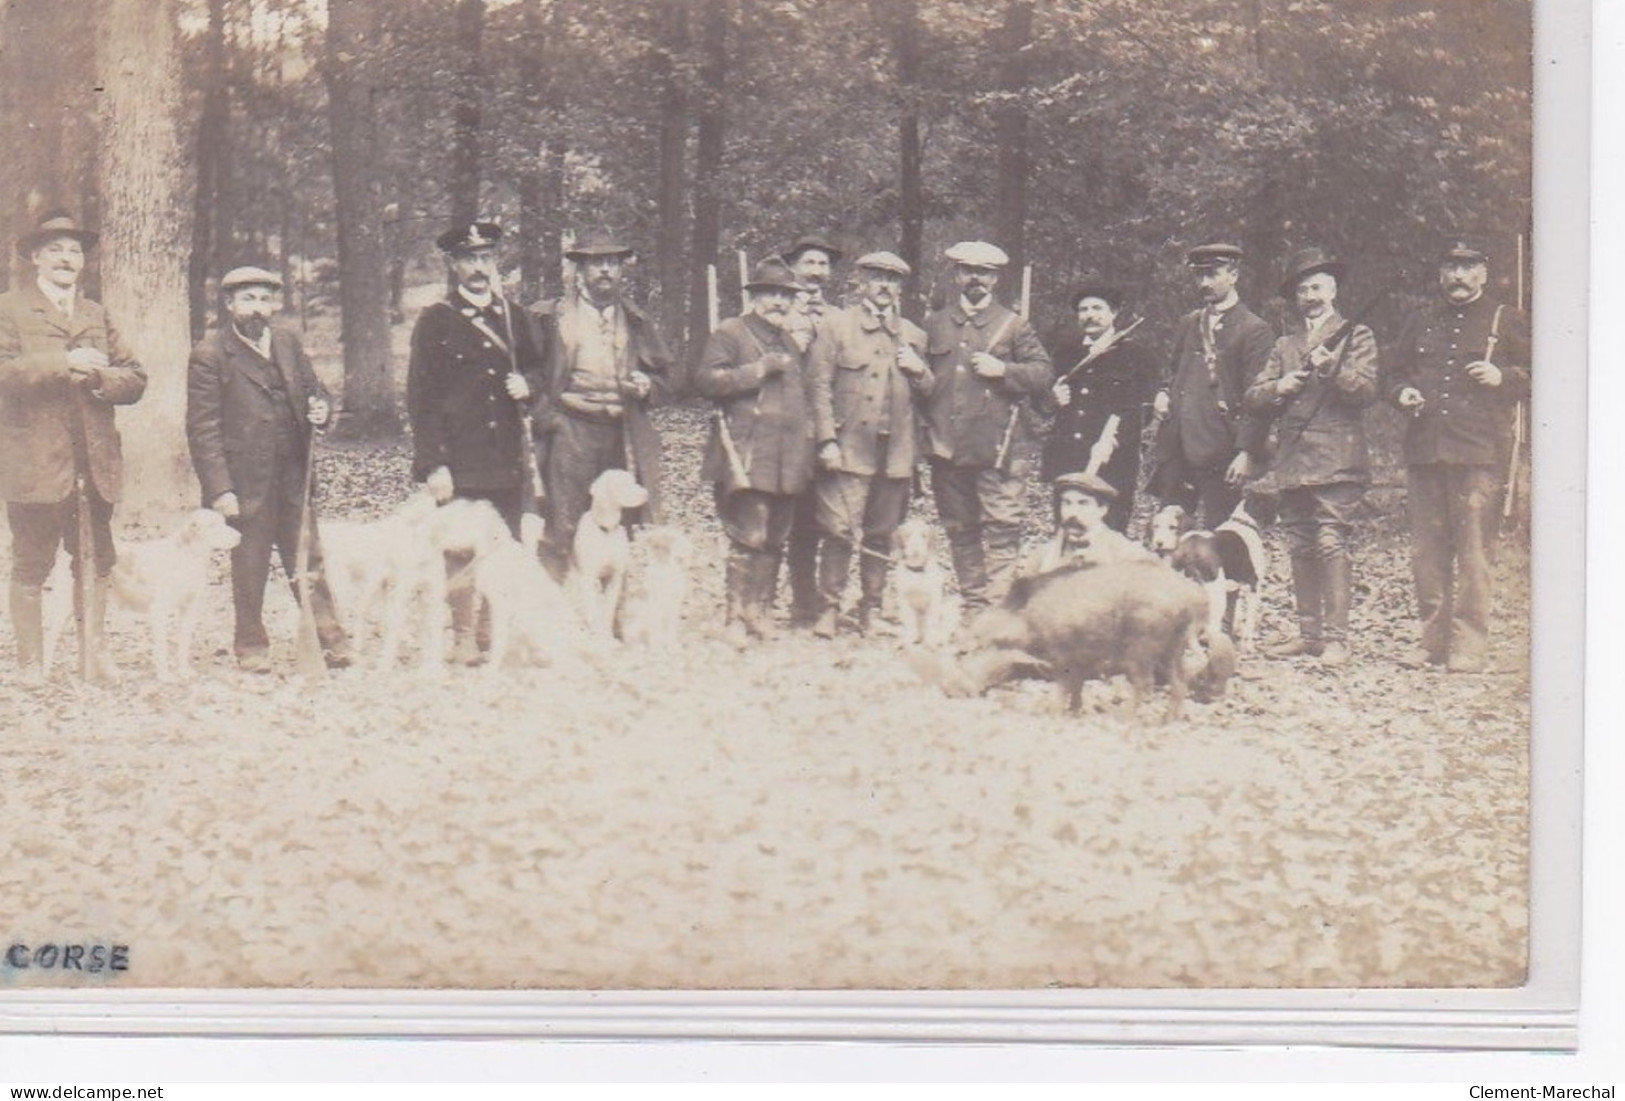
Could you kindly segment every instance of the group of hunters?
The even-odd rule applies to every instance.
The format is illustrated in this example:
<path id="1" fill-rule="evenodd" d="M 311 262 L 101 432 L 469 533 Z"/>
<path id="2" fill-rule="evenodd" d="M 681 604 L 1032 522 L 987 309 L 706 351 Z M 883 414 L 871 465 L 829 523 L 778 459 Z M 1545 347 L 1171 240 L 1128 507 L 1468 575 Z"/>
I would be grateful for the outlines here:
<path id="1" fill-rule="evenodd" d="M 859 588 L 855 628 L 872 630 L 891 568 L 890 539 L 905 516 L 923 462 L 967 616 L 999 599 L 1021 567 L 1023 502 L 1035 446 L 1058 503 L 1084 501 L 1099 527 L 1068 543 L 1069 555 L 1091 562 L 1118 554 L 1136 500 L 1147 411 L 1158 422 L 1148 488 L 1162 502 L 1183 504 L 1206 529 L 1222 523 L 1268 466 L 1291 559 L 1298 630 L 1266 653 L 1347 663 L 1353 513 L 1369 478 L 1364 410 L 1381 399 L 1403 412 L 1419 646 L 1402 661 L 1470 673 L 1487 668 L 1491 597 L 1490 560 L 1515 404 L 1530 392 L 1529 343 L 1524 319 L 1490 293 L 1487 251 L 1469 240 L 1444 246 L 1431 298 L 1380 349 L 1372 330 L 1339 312 L 1343 265 L 1322 248 L 1303 248 L 1288 261 L 1279 289 L 1298 317 L 1280 336 L 1237 297 L 1244 252 L 1232 243 L 1201 244 L 1185 256 L 1200 305 L 1176 323 L 1166 356 L 1153 356 L 1124 319 L 1125 289 L 1106 280 L 1086 280 L 1069 297 L 1077 321 L 1046 346 L 1026 319 L 995 296 L 1009 257 L 994 245 L 973 240 L 951 246 L 952 298 L 917 325 L 899 313 L 909 263 L 885 250 L 855 259 L 850 302 L 828 298 L 842 250 L 812 234 L 757 264 L 743 288 L 748 307 L 710 332 L 691 385 L 716 406 L 703 466 L 729 546 L 725 572 L 730 634 L 738 641 L 771 638 L 781 566 L 787 566 L 791 624 L 835 637 L 854 560 Z M 582 231 L 566 252 L 574 271 L 562 299 L 525 310 L 503 296 L 497 224 L 478 220 L 441 234 L 449 293 L 420 313 L 412 333 L 406 397 L 414 447 L 412 474 L 442 502 L 457 497 L 491 501 L 517 536 L 540 508 L 542 562 L 561 577 L 595 477 L 610 468 L 628 469 L 650 494 L 640 522 L 661 521 L 663 449 L 649 409 L 674 396 L 672 361 L 654 318 L 629 299 L 622 282 L 633 249 L 606 228 Z M 141 399 L 147 380 L 103 308 L 80 293 L 79 279 L 96 234 L 54 213 L 16 243 L 36 274 L 0 298 L 0 478 L 13 540 L 9 603 L 22 681 L 42 680 L 42 589 L 61 545 L 94 575 L 75 585 L 77 616 L 98 637 L 114 550 L 109 524 L 122 479 L 114 407 Z M 333 410 L 296 336 L 271 324 L 282 279 L 264 268 L 240 267 L 221 277 L 222 322 L 195 347 L 188 368 L 187 438 L 204 499 L 243 535 L 231 556 L 236 658 L 245 671 L 271 670 L 261 608 L 273 549 L 291 575 L 308 508 L 311 431 L 326 426 Z M 351 654 L 323 582 L 309 595 L 328 662 L 343 666 Z M 459 661 L 480 661 L 473 611 L 452 605 Z M 1033 408 L 1052 414 L 1047 439 L 1034 441 Z M 309 523 L 309 576 L 320 578 L 320 548 Z"/>

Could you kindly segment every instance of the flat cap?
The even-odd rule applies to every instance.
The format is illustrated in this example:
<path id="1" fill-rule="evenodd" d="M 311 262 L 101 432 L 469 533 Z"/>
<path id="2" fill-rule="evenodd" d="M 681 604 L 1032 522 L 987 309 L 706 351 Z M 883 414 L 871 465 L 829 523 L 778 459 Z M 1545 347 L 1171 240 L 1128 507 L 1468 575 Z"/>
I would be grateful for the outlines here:
<path id="1" fill-rule="evenodd" d="M 945 257 L 960 266 L 993 269 L 1004 268 L 1009 262 L 1009 257 L 1003 250 L 987 242 L 975 241 L 967 241 L 955 244 L 945 251 Z"/>
<path id="2" fill-rule="evenodd" d="M 489 221 L 474 221 L 456 226 L 446 231 L 436 238 L 436 244 L 439 249 L 448 253 L 464 252 L 482 248 L 494 247 L 502 237 L 501 226 Z"/>
<path id="3" fill-rule="evenodd" d="M 1293 298 L 1299 282 L 1311 275 L 1323 272 L 1331 274 L 1340 284 L 1344 277 L 1345 266 L 1324 249 L 1317 247 L 1308 247 L 1298 251 L 1288 260 L 1283 271 L 1283 277 L 1278 289 L 1283 298 Z"/>
<path id="4" fill-rule="evenodd" d="M 626 257 L 633 255 L 635 250 L 621 242 L 617 235 L 606 226 L 592 226 L 582 231 L 565 254 L 568 259 L 579 260 L 591 257 L 613 256 Z"/>
<path id="5" fill-rule="evenodd" d="M 1191 267 L 1200 269 L 1216 267 L 1225 264 L 1237 264 L 1246 256 L 1241 246 L 1226 242 L 1212 242 L 1189 249 L 1186 255 L 1186 263 Z"/>
<path id="6" fill-rule="evenodd" d="M 282 290 L 283 282 L 279 276 L 269 270 L 254 266 L 240 266 L 229 271 L 221 278 L 220 287 L 222 291 L 230 291 L 249 286 L 263 286 L 273 290 Z"/>
<path id="7" fill-rule="evenodd" d="M 1456 238 L 1447 243 L 1440 255 L 1440 263 L 1456 262 L 1479 263 L 1487 263 L 1490 255 L 1481 241 L 1468 238 Z"/>
<path id="8" fill-rule="evenodd" d="M 1080 489 L 1101 500 L 1115 500 L 1119 496 L 1118 491 L 1098 475 L 1085 472 L 1073 472 L 1058 476 L 1053 483 L 1057 496 L 1067 489 Z"/>
<path id="9" fill-rule="evenodd" d="M 807 289 L 796 280 L 794 273 L 781 257 L 772 256 L 762 260 L 756 265 L 749 281 L 744 284 L 744 290 L 751 292 L 762 290 L 776 290 L 788 292 L 796 292 Z"/>
<path id="10" fill-rule="evenodd" d="M 825 253 L 833 265 L 839 263 L 844 255 L 842 251 L 832 245 L 826 237 L 818 234 L 808 234 L 797 238 L 781 255 L 786 262 L 793 264 L 804 251 L 815 250 Z"/>
<path id="11" fill-rule="evenodd" d="M 17 250 L 23 254 L 29 254 L 44 244 L 59 237 L 64 237 L 76 240 L 86 249 L 93 247 L 99 239 L 99 235 L 93 231 L 82 229 L 70 215 L 62 211 L 53 211 L 45 216 L 35 228 L 17 241 Z"/>
<path id="12" fill-rule="evenodd" d="M 860 269 L 869 269 L 904 276 L 912 274 L 912 268 L 900 257 L 890 251 L 877 251 L 863 255 L 856 261 L 855 266 Z"/>

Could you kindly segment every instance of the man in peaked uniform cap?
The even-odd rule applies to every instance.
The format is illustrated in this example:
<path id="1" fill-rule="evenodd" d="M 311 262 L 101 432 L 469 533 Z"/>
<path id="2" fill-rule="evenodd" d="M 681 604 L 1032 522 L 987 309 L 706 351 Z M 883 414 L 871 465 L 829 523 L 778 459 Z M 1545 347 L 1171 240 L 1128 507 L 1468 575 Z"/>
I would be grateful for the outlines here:
<path id="1" fill-rule="evenodd" d="M 242 537 L 231 553 L 235 652 L 240 667 L 249 672 L 270 672 L 269 643 L 262 617 L 263 601 L 273 550 L 279 552 L 286 574 L 295 577 L 300 530 L 309 523 L 310 598 L 318 633 L 329 665 L 340 667 L 350 663 L 349 648 L 321 568 L 322 558 L 314 510 L 314 487 L 306 510 L 305 481 L 311 431 L 327 427 L 331 403 L 296 335 L 269 324 L 283 283 L 275 273 L 256 267 L 238 267 L 221 278 L 222 324 L 196 344 L 189 359 L 186 422 L 188 444 L 205 506 L 216 510 L 237 528 Z M 294 596 L 299 599 L 301 586 L 293 584 Z"/>
<path id="2" fill-rule="evenodd" d="M 495 249 L 503 234 L 494 222 L 477 221 L 452 227 L 435 241 L 446 257 L 450 287 L 447 299 L 424 308 L 413 327 L 406 399 L 414 437 L 413 477 L 426 483 L 440 502 L 456 497 L 487 500 L 494 505 L 517 537 L 523 532 L 522 516 L 536 512 L 521 410 L 541 387 L 542 361 L 529 315 L 504 299 Z M 448 557 L 448 569 L 455 581 L 450 594 L 455 640 L 454 659 L 468 665 L 480 662 L 483 638 L 473 593 L 460 562 Z"/>
<path id="3" fill-rule="evenodd" d="M 35 275 L 0 298 L 0 493 L 6 502 L 13 547 L 9 604 L 23 682 L 38 683 L 43 679 L 42 590 L 61 544 L 69 549 L 76 579 L 89 562 L 93 570 L 87 608 L 80 583 L 73 586 L 81 631 L 98 640 L 105 611 L 107 576 L 115 561 L 111 532 L 111 511 L 121 495 L 122 457 L 113 408 L 138 401 L 146 387 L 146 374 L 130 354 L 102 306 L 84 297 L 78 286 L 87 251 L 98 239 L 65 214 L 53 213 L 17 242 L 18 251 L 33 265 Z M 82 482 L 93 546 L 80 546 L 77 486 Z M 90 654 L 92 672 L 105 678 L 115 672 L 104 650 Z"/>
<path id="4" fill-rule="evenodd" d="M 541 324 L 545 384 L 538 406 L 536 429 L 548 493 L 543 558 L 556 577 L 563 578 L 577 525 L 590 504 L 590 486 L 600 473 L 611 468 L 628 470 L 648 492 L 648 504 L 640 511 L 642 520 L 658 524 L 663 513 L 661 442 L 648 410 L 671 395 L 671 357 L 653 319 L 623 293 L 624 268 L 635 252 L 606 227 L 586 229 L 565 253 L 576 268 L 561 300 L 539 304 L 535 313 Z"/>

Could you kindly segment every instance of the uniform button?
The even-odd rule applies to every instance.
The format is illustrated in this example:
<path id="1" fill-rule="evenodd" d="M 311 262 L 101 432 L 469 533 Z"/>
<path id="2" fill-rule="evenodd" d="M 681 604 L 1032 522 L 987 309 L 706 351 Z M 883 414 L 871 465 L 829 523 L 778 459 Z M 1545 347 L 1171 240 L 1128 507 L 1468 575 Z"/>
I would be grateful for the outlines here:
<path id="1" fill-rule="evenodd" d="M 1079 440 L 1083 439 L 1083 434 L 1080 432 L 1073 433 L 1073 438 Z"/>
<path id="2" fill-rule="evenodd" d="M 490 341 L 486 340 L 482 342 L 482 347 L 488 349 L 492 347 Z"/>
<path id="3" fill-rule="evenodd" d="M 489 427 L 493 429 L 497 427 L 497 423 L 494 419 L 488 422 Z"/>

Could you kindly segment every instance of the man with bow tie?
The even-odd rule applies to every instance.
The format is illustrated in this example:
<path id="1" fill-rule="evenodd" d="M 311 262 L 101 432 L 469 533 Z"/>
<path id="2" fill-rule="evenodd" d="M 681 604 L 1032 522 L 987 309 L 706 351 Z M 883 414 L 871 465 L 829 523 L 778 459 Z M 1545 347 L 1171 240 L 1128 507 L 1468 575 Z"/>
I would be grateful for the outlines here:
<path id="1" fill-rule="evenodd" d="M 325 579 L 312 499 L 304 492 L 311 431 L 327 427 L 331 414 L 330 401 L 296 335 L 270 326 L 282 280 L 275 273 L 256 267 L 239 267 L 222 277 L 223 323 L 195 346 L 188 364 L 187 438 L 204 505 L 218 512 L 240 531 L 241 539 L 231 553 L 235 653 L 240 668 L 251 673 L 270 673 L 269 643 L 261 612 L 274 549 L 291 579 L 298 573 L 297 552 L 302 525 L 309 523 L 310 605 L 328 666 L 347 666 L 352 658 Z"/>
<path id="2" fill-rule="evenodd" d="M 1182 318 L 1175 330 L 1168 372 L 1154 402 L 1154 414 L 1165 418 L 1158 436 L 1153 492 L 1166 503 L 1179 504 L 1198 516 L 1199 525 L 1210 530 L 1226 519 L 1240 501 L 1246 481 L 1262 471 L 1269 420 L 1248 413 L 1243 406 L 1246 390 L 1265 368 L 1275 337 L 1273 329 L 1241 302 L 1236 289 L 1244 250 L 1232 244 L 1216 243 L 1192 248 L 1185 258 L 1196 279 L 1203 306 Z"/>
<path id="3" fill-rule="evenodd" d="M 503 298 L 496 249 L 502 234 L 496 223 L 478 221 L 449 229 L 435 241 L 447 259 L 450 288 L 447 299 L 425 307 L 413 327 L 406 398 L 414 439 L 413 475 L 443 502 L 454 497 L 489 500 L 517 538 L 522 534 L 522 517 L 536 513 L 522 409 L 540 389 L 541 357 L 529 316 Z M 475 603 L 468 587 L 454 585 L 451 596 L 456 646 L 454 659 L 466 665 L 481 661 L 476 638 Z M 448 568 L 458 575 L 458 563 L 448 558 Z"/>
<path id="4" fill-rule="evenodd" d="M 86 298 L 78 287 L 87 252 L 99 238 L 65 214 L 53 213 L 17 242 L 18 251 L 33 265 L 35 275 L 0 298 L 0 494 L 6 502 L 13 549 L 9 601 L 21 678 L 26 685 L 43 682 L 42 590 L 61 544 L 71 553 L 75 578 L 79 579 L 87 555 L 94 566 L 91 582 L 73 586 L 83 638 L 101 639 L 108 577 L 115 559 L 111 533 L 111 511 L 121 495 L 122 459 L 114 409 L 142 398 L 147 376 L 124 345 L 102 306 Z M 89 672 L 104 679 L 114 672 L 104 650 L 91 647 Z M 92 548 L 79 546 L 79 507 L 88 509 Z"/>

